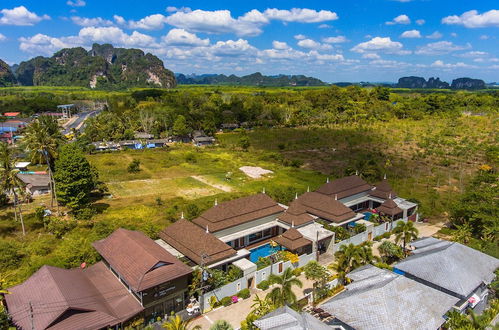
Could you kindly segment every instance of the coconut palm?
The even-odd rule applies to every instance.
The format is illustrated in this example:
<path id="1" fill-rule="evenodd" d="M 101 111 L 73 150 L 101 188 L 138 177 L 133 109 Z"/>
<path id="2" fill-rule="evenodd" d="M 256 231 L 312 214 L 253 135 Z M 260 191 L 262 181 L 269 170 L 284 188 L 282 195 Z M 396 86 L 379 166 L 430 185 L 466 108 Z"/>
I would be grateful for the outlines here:
<path id="1" fill-rule="evenodd" d="M 189 320 L 185 321 L 178 315 L 174 315 L 172 312 L 172 315 L 168 317 L 167 321 L 165 321 L 162 325 L 162 327 L 168 330 L 197 330 L 202 328 L 198 325 L 193 327 L 189 327 L 193 320 Z"/>
<path id="2" fill-rule="evenodd" d="M 24 143 L 25 148 L 29 151 L 31 162 L 39 164 L 46 163 L 49 173 L 51 188 L 51 192 L 52 198 L 51 202 L 53 207 L 54 200 L 57 203 L 55 188 L 55 184 L 53 177 L 52 169 L 54 165 L 54 161 L 57 156 L 57 151 L 60 144 L 63 140 L 63 138 L 56 121 L 52 118 L 48 116 L 41 116 L 27 127 L 25 134 Z"/>
<path id="3" fill-rule="evenodd" d="M 347 278 L 346 275 L 353 270 L 359 267 L 368 263 L 372 263 L 376 259 L 372 253 L 371 242 L 367 242 L 360 245 L 355 245 L 352 243 L 345 245 L 340 246 L 340 248 L 335 254 L 335 258 L 336 262 L 332 265 L 330 267 L 337 273 L 336 276 L 343 284 L 347 282 Z"/>
<path id="4" fill-rule="evenodd" d="M 269 299 L 265 298 L 263 299 L 258 296 L 258 294 L 256 294 L 253 300 L 253 304 L 251 305 L 252 311 L 252 313 L 260 317 L 270 312 L 274 307 Z"/>
<path id="5" fill-rule="evenodd" d="M 0 185 L 3 191 L 8 192 L 13 198 L 14 211 L 16 222 L 19 216 L 21 223 L 23 235 L 25 235 L 25 229 L 20 201 L 25 195 L 24 184 L 17 175 L 19 171 L 14 165 L 16 161 L 11 148 L 5 143 L 0 143 Z"/>
<path id="6" fill-rule="evenodd" d="M 234 330 L 233 326 L 227 321 L 223 320 L 216 320 L 210 328 L 210 330 Z"/>
<path id="7" fill-rule="evenodd" d="M 419 232 L 417 228 L 415 227 L 413 222 L 409 221 L 405 222 L 401 221 L 399 221 L 396 226 L 393 230 L 393 232 L 395 235 L 395 240 L 398 245 L 402 241 L 404 253 L 407 253 L 406 249 L 406 245 L 410 242 L 415 239 L 417 239 Z"/>
<path id="8" fill-rule="evenodd" d="M 371 264 L 376 261 L 379 261 L 379 258 L 373 255 L 372 247 L 373 243 L 371 241 L 367 241 L 358 246 L 360 260 L 363 265 L 367 264 Z"/>
<path id="9" fill-rule="evenodd" d="M 271 274 L 268 280 L 270 284 L 277 284 L 266 297 L 277 307 L 283 306 L 287 304 L 291 304 L 296 303 L 297 299 L 296 295 L 292 291 L 293 286 L 298 286 L 296 287 L 302 288 L 303 284 L 299 279 L 295 277 L 292 268 L 286 268 L 282 275 Z"/>

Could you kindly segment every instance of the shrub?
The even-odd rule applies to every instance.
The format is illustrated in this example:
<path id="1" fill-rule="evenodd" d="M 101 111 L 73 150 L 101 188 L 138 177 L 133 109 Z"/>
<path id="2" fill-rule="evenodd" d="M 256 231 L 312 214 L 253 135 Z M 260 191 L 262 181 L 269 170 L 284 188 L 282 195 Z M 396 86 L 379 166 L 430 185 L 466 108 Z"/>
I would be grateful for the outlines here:
<path id="1" fill-rule="evenodd" d="M 5 193 L 1 192 L 0 193 L 0 207 L 6 206 L 7 205 L 9 201 L 8 197 Z"/>
<path id="2" fill-rule="evenodd" d="M 381 262 L 380 263 L 376 263 L 375 266 L 379 268 L 386 269 L 392 271 L 393 271 L 393 267 L 385 263 Z"/>
<path id="3" fill-rule="evenodd" d="M 136 159 L 134 159 L 128 166 L 127 171 L 130 173 L 137 173 L 141 170 L 140 167 L 140 160 Z"/>
<path id="4" fill-rule="evenodd" d="M 262 290 L 267 290 L 269 287 L 270 286 L 268 281 L 266 280 L 261 281 L 258 285 L 257 283 L 257 288 L 258 288 Z"/>
<path id="5" fill-rule="evenodd" d="M 212 309 L 214 309 L 220 306 L 220 303 L 216 297 L 217 296 L 211 296 L 209 302 Z"/>
<path id="6" fill-rule="evenodd" d="M 234 329 L 231 324 L 224 320 L 218 320 L 208 329 L 211 330 L 234 330 Z"/>
<path id="7" fill-rule="evenodd" d="M 259 257 L 256 263 L 257 267 L 258 271 L 259 270 L 271 265 L 271 260 L 268 258 Z"/>
<path id="8" fill-rule="evenodd" d="M 251 293 L 250 295 L 250 290 L 247 288 L 242 290 L 237 293 L 237 296 L 242 299 L 246 299 L 250 297 Z"/>
<path id="9" fill-rule="evenodd" d="M 299 268 L 295 268 L 293 271 L 293 273 L 296 277 L 300 276 L 303 271 L 304 270 L 300 267 L 297 267 Z"/>
<path id="10" fill-rule="evenodd" d="M 220 300 L 220 304 L 224 306 L 225 307 L 226 307 L 232 304 L 232 297 L 228 296 L 226 297 L 225 297 Z"/>
<path id="11" fill-rule="evenodd" d="M 75 228 L 77 224 L 76 221 L 72 220 L 67 220 L 56 217 L 51 217 L 49 222 L 47 226 L 47 230 L 51 233 L 57 238 L 60 238 L 65 234 Z"/>
<path id="12" fill-rule="evenodd" d="M 358 234 L 362 233 L 362 232 L 366 231 L 366 226 L 363 224 L 356 224 L 353 228 L 355 233 Z"/>

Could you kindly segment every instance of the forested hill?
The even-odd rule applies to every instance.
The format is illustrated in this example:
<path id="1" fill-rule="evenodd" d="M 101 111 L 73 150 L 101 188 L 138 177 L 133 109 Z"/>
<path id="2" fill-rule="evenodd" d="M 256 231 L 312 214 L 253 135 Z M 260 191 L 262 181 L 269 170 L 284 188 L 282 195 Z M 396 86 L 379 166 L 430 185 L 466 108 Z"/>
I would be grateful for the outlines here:
<path id="1" fill-rule="evenodd" d="M 105 88 L 154 87 L 171 88 L 176 86 L 176 81 L 173 73 L 165 68 L 163 62 L 157 57 L 149 53 L 145 54 L 142 50 L 136 49 L 115 48 L 109 44 L 94 44 L 90 52 L 80 47 L 63 49 L 57 52 L 51 57 L 37 57 L 20 64 L 15 73 L 20 84 L 27 86 L 81 86 L 93 88 Z"/>
<path id="2" fill-rule="evenodd" d="M 187 76 L 183 74 L 177 74 L 176 76 L 178 84 L 183 84 L 188 85 L 195 84 L 218 85 L 230 85 L 253 86 L 272 86 L 276 87 L 293 86 L 323 86 L 327 84 L 319 79 L 302 75 L 287 75 L 265 76 L 258 72 L 248 75 L 239 77 L 235 75 L 228 76 L 221 74 L 215 74 L 193 75 Z"/>
<path id="3" fill-rule="evenodd" d="M 485 89 L 486 85 L 484 81 L 479 79 L 466 78 L 462 78 L 454 79 L 451 84 L 440 80 L 437 76 L 437 78 L 430 77 L 427 82 L 423 77 L 410 76 L 408 77 L 403 77 L 399 79 L 397 84 L 393 87 L 403 88 L 418 89 L 465 89 L 472 90 Z"/>
<path id="4" fill-rule="evenodd" d="M 0 87 L 12 86 L 12 85 L 16 83 L 16 79 L 11 70 L 11 69 L 8 64 L 3 61 L 0 58 Z"/>

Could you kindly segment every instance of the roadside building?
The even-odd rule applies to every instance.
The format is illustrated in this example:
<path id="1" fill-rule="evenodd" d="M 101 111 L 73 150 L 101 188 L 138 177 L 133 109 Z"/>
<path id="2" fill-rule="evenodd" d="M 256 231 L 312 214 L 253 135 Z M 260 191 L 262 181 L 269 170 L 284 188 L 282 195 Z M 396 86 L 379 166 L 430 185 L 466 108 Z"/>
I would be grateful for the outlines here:
<path id="1" fill-rule="evenodd" d="M 50 193 L 51 186 L 50 183 L 50 178 L 48 174 L 28 174 L 18 173 L 17 175 L 20 180 L 25 184 L 26 188 L 26 192 L 32 195 L 32 196 L 36 196 Z"/>
<path id="2" fill-rule="evenodd" d="M 499 260 L 493 257 L 459 243 L 440 240 L 432 237 L 428 237 L 411 242 L 412 255 L 395 265 L 395 271 L 400 274 L 458 298 L 456 309 L 463 311 L 471 307 L 480 313 L 487 304 L 488 297 L 490 292 L 487 287 L 495 278 L 495 272 L 499 267 Z"/>
<path id="3" fill-rule="evenodd" d="M 4 117 L 9 118 L 15 118 L 19 116 L 20 116 L 21 113 L 19 112 L 5 112 L 3 115 Z"/>
<path id="4" fill-rule="evenodd" d="M 202 131 L 194 131 L 192 134 L 192 141 L 194 145 L 199 147 L 201 146 L 205 146 L 214 144 L 215 140 L 215 138 L 208 136 Z"/>

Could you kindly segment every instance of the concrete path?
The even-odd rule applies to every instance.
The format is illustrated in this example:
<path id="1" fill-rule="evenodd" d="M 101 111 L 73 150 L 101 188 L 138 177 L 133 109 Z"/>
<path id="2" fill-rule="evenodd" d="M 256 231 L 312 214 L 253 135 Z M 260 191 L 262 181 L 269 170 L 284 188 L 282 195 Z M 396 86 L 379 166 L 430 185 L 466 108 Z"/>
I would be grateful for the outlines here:
<path id="1" fill-rule="evenodd" d="M 264 298 L 266 294 L 270 292 L 272 287 L 264 291 L 258 289 L 252 290 L 252 295 L 248 298 L 226 307 L 222 307 L 209 312 L 197 318 L 193 321 L 192 326 L 200 325 L 204 329 L 208 330 L 215 320 L 220 320 L 222 319 L 227 321 L 236 329 L 240 328 L 240 324 L 247 316 L 250 312 L 253 304 L 253 299 L 257 293 L 260 298 Z M 303 288 L 293 287 L 293 291 L 299 299 L 303 298 L 306 294 L 310 293 L 313 287 L 313 282 L 306 279 L 303 274 L 299 276 L 299 278 L 303 284 Z"/>

